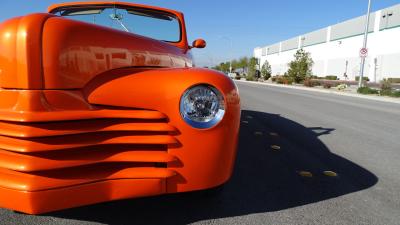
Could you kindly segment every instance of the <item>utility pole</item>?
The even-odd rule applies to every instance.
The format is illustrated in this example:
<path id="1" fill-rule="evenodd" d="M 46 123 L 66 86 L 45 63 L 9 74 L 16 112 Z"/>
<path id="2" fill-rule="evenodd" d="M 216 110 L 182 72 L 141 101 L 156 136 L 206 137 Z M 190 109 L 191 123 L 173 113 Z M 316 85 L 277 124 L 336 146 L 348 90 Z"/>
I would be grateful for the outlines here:
<path id="1" fill-rule="evenodd" d="M 232 39 L 230 38 L 228 38 L 230 42 L 230 54 L 231 52 L 230 57 L 229 64 L 230 62 L 229 72 L 232 73 L 232 57 L 233 53 L 232 55 L 233 48 Z"/>
<path id="2" fill-rule="evenodd" d="M 229 53 L 230 57 L 229 64 L 230 64 L 229 69 L 229 73 L 232 73 L 232 65 L 233 49 L 233 43 L 231 38 L 226 36 L 222 36 L 219 38 L 224 39 L 225 39 L 229 41 L 230 45 L 230 55 Z"/>
<path id="3" fill-rule="evenodd" d="M 368 9 L 366 17 L 365 27 L 364 34 L 363 49 L 366 49 L 367 45 L 368 34 L 369 24 L 370 15 L 371 5 L 371 0 L 368 0 Z M 360 71 L 359 78 L 359 87 L 362 87 L 363 83 L 363 77 L 364 73 L 365 61 L 366 57 L 361 57 Z"/>

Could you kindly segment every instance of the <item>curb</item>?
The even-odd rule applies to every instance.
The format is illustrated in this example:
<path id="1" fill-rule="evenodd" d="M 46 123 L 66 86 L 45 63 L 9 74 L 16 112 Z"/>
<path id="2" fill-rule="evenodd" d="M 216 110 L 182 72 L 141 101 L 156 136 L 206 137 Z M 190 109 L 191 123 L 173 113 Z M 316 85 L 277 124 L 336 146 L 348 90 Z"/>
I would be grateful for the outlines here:
<path id="1" fill-rule="evenodd" d="M 385 96 L 372 96 L 357 94 L 351 93 L 341 92 L 330 90 L 325 90 L 306 87 L 296 86 L 277 84 L 261 82 L 249 81 L 239 80 L 235 80 L 235 82 L 249 83 L 253 84 L 269 86 L 276 87 L 292 89 L 303 90 L 307 91 L 324 93 L 328 94 L 332 94 L 357 98 L 372 100 L 383 102 L 393 103 L 400 104 L 400 99 L 397 99 Z"/>

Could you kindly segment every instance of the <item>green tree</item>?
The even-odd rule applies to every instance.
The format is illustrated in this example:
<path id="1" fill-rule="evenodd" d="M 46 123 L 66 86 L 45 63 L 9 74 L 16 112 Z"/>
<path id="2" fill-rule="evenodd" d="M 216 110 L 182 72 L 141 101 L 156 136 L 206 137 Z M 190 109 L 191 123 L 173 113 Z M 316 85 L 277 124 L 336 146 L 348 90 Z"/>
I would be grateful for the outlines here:
<path id="1" fill-rule="evenodd" d="M 310 53 L 306 52 L 302 49 L 300 49 L 295 53 L 294 57 L 295 59 L 288 64 L 289 68 L 287 72 L 287 74 L 294 82 L 299 83 L 300 83 L 305 80 L 306 77 L 310 77 L 312 73 L 312 67 L 314 63 L 310 55 Z"/>
<path id="2" fill-rule="evenodd" d="M 242 68 L 244 74 L 245 72 L 246 74 L 246 71 L 249 65 L 249 59 L 247 57 L 243 57 L 239 59 L 238 63 L 238 67 L 241 68 Z"/>
<path id="3" fill-rule="evenodd" d="M 233 60 L 232 61 L 232 69 L 233 71 L 239 68 L 240 68 L 239 65 L 238 61 L 235 59 Z"/>
<path id="4" fill-rule="evenodd" d="M 248 69 L 247 73 L 246 80 L 250 80 L 251 81 L 256 80 L 257 66 L 258 62 L 257 58 L 253 57 L 248 60 Z"/>
<path id="5" fill-rule="evenodd" d="M 262 66 L 261 70 L 261 74 L 264 80 L 268 80 L 272 75 L 272 71 L 271 66 L 268 61 L 265 61 L 263 65 Z"/>
<path id="6" fill-rule="evenodd" d="M 215 70 L 221 71 L 220 66 L 218 65 L 214 66 L 211 68 Z"/>
<path id="7" fill-rule="evenodd" d="M 220 64 L 213 67 L 213 69 L 226 73 L 229 72 L 229 62 L 224 62 L 220 63 Z"/>
<path id="8" fill-rule="evenodd" d="M 221 71 L 226 73 L 229 72 L 229 62 L 224 62 L 226 63 L 222 63 L 220 64 L 221 70 Z"/>

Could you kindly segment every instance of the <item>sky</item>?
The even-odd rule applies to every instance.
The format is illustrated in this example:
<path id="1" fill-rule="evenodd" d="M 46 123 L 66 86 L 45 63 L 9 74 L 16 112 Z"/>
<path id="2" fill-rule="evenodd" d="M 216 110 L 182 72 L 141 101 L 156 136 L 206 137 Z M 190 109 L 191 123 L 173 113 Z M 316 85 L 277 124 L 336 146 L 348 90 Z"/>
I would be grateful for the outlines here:
<path id="1" fill-rule="evenodd" d="M 193 53 L 198 66 L 212 66 L 221 62 L 245 56 L 251 56 L 255 47 L 268 45 L 306 33 L 365 14 L 367 10 L 368 0 L 249 0 L 203 0 L 199 1 L 187 0 L 137 0 L 133 2 L 174 9 L 184 13 L 190 42 L 200 37 L 207 41 L 207 47 L 203 49 L 194 49 Z M 0 21 L 34 12 L 45 12 L 48 6 L 55 3 L 68 2 L 68 0 L 1 0 L 0 7 Z M 372 0 L 372 12 L 396 4 L 400 4 L 400 0 Z"/>

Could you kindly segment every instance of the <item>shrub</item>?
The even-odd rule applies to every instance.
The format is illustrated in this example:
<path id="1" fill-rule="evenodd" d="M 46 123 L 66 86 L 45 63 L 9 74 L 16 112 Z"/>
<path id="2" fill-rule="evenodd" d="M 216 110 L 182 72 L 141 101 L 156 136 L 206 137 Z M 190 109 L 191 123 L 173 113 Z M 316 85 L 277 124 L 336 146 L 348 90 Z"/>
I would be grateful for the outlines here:
<path id="1" fill-rule="evenodd" d="M 387 91 L 391 92 L 392 90 L 392 86 L 391 82 L 387 79 L 385 79 L 381 81 L 381 83 L 380 87 L 382 91 Z"/>
<path id="2" fill-rule="evenodd" d="M 391 82 L 392 83 L 400 83 L 400 78 L 388 78 L 387 80 Z"/>
<path id="3" fill-rule="evenodd" d="M 329 89 L 333 86 L 329 83 L 324 83 L 323 86 L 323 88 L 328 89 Z"/>
<path id="4" fill-rule="evenodd" d="M 308 87 L 321 86 L 321 82 L 317 80 L 309 79 L 311 78 L 306 78 L 303 83 L 304 86 Z"/>
<path id="5" fill-rule="evenodd" d="M 314 75 L 310 76 L 311 79 L 316 80 L 325 80 L 325 77 L 321 77 Z"/>
<path id="6" fill-rule="evenodd" d="M 327 76 L 324 78 L 327 80 L 338 80 L 337 76 L 331 75 Z"/>
<path id="7" fill-rule="evenodd" d="M 256 68 L 258 60 L 255 58 L 253 57 L 249 59 L 248 67 L 247 67 L 248 69 L 246 77 L 246 80 L 250 81 L 254 81 L 257 80 L 258 76 L 258 74 Z"/>
<path id="8" fill-rule="evenodd" d="M 332 87 L 338 87 L 340 84 L 341 83 L 332 83 Z"/>
<path id="9" fill-rule="evenodd" d="M 276 80 L 278 84 L 282 84 L 291 85 L 293 83 L 293 79 L 289 78 L 291 77 L 283 76 L 278 76 Z"/>
<path id="10" fill-rule="evenodd" d="M 266 75 L 264 76 L 263 77 L 264 80 L 268 80 L 272 77 L 270 75 Z"/>
<path id="11" fill-rule="evenodd" d="M 361 94 L 379 94 L 379 91 L 375 89 L 373 89 L 369 87 L 361 87 L 357 89 L 357 92 Z"/>
<path id="12" fill-rule="evenodd" d="M 261 74 L 264 80 L 268 80 L 271 76 L 272 72 L 271 66 L 268 61 L 265 61 L 261 69 Z"/>
<path id="13" fill-rule="evenodd" d="M 288 77 L 286 78 L 285 76 L 284 80 L 284 84 L 288 85 L 292 85 L 294 81 L 293 80 L 292 78 Z"/>
<path id="14" fill-rule="evenodd" d="M 287 72 L 287 74 L 291 79 L 293 81 L 297 83 L 299 83 L 303 82 L 306 78 L 307 77 L 311 76 L 312 67 L 314 63 L 311 57 L 310 53 L 307 52 L 302 49 L 300 49 L 295 53 L 294 57 L 295 59 L 288 64 L 289 68 Z"/>
<path id="15" fill-rule="evenodd" d="M 363 75 L 363 81 L 367 81 L 366 82 L 370 81 L 368 77 L 364 77 Z M 357 81 L 359 81 L 360 77 L 358 76 L 356 76 L 355 79 Z"/>
<path id="16" fill-rule="evenodd" d="M 293 78 L 289 77 L 284 77 L 285 84 L 290 85 L 292 85 L 294 82 Z"/>
<path id="17" fill-rule="evenodd" d="M 391 80 L 387 79 L 385 79 L 381 81 L 381 87 L 380 85 L 381 90 L 379 94 L 382 96 L 400 97 L 400 91 L 393 91 L 392 89 L 392 85 Z"/>
<path id="18" fill-rule="evenodd" d="M 304 86 L 309 87 L 314 87 L 314 84 L 312 80 L 307 78 L 308 79 L 303 80 L 305 81 L 303 82 Z"/>
<path id="19" fill-rule="evenodd" d="M 314 86 L 322 86 L 322 85 L 321 81 L 316 80 L 312 80 Z"/>
<path id="20" fill-rule="evenodd" d="M 256 80 L 254 76 L 250 75 L 246 75 L 245 77 L 247 81 L 255 81 Z"/>
<path id="21" fill-rule="evenodd" d="M 278 77 L 276 76 L 272 77 L 271 80 L 272 82 L 276 82 Z"/>
<path id="22" fill-rule="evenodd" d="M 391 96 L 392 95 L 392 91 L 390 90 L 380 90 L 379 94 L 382 96 Z"/>
<path id="23" fill-rule="evenodd" d="M 393 91 L 391 96 L 394 97 L 400 97 L 400 91 Z"/>
<path id="24" fill-rule="evenodd" d="M 340 91 L 344 90 L 348 87 L 347 86 L 346 84 L 340 84 L 337 86 L 335 87 Z"/>
<path id="25" fill-rule="evenodd" d="M 400 91 L 383 90 L 382 90 L 381 90 L 379 94 L 382 96 L 398 97 L 400 97 Z"/>

